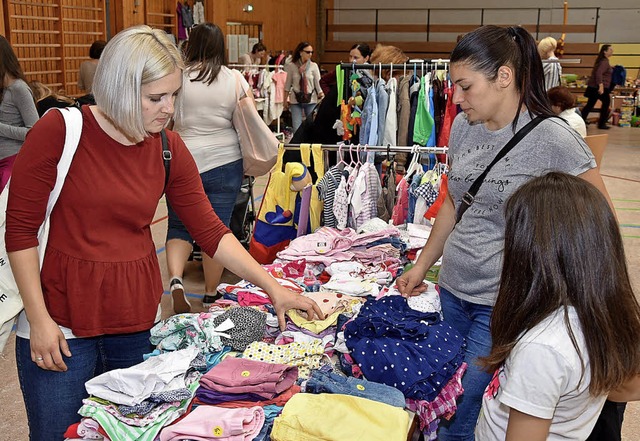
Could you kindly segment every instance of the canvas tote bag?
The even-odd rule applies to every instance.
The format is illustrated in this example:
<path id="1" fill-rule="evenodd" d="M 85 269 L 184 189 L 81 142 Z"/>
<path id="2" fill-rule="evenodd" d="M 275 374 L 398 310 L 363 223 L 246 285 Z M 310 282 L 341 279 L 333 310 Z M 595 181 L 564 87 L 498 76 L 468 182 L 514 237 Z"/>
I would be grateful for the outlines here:
<path id="1" fill-rule="evenodd" d="M 4 348 L 16 316 L 23 308 L 22 300 L 11 269 L 7 255 L 5 242 L 6 220 L 6 213 L 10 181 L 0 195 L 0 352 Z M 65 143 L 62 155 L 57 166 L 57 176 L 55 184 L 48 201 L 45 217 L 38 233 L 38 250 L 40 267 L 42 267 L 49 231 L 49 218 L 59 196 L 78 145 L 82 129 L 82 112 L 77 108 L 54 109 L 61 112 L 64 118 L 66 127 Z"/>
<path id="2" fill-rule="evenodd" d="M 233 69 L 236 80 L 236 90 L 238 99 L 232 117 L 232 122 L 238 136 L 243 159 L 244 174 L 251 176 L 262 176 L 270 172 L 276 162 L 279 142 L 275 135 L 261 118 L 250 95 L 250 90 L 243 90 L 240 79 L 241 73 Z"/>

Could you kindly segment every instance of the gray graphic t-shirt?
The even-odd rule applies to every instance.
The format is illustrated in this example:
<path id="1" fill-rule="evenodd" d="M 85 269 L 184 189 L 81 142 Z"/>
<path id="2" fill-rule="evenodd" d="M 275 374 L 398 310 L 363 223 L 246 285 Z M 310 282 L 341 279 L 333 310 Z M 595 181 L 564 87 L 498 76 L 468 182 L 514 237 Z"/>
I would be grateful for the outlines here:
<path id="1" fill-rule="evenodd" d="M 445 288 L 464 300 L 483 305 L 494 305 L 497 294 L 502 263 L 505 224 L 504 205 L 509 196 L 530 179 L 556 170 L 574 175 L 581 174 L 597 166 L 590 150 L 581 137 L 562 120 L 552 117 L 541 123 L 521 140 L 511 151 L 492 168 L 478 192 L 475 199 L 445 243 L 439 282 Z M 501 149 L 514 135 L 511 124 L 492 133 L 482 124 L 469 124 L 464 114 L 459 114 L 454 121 L 451 132 L 449 150 L 451 161 L 448 186 L 457 210 L 463 195 Z M 531 120 L 527 112 L 519 117 L 518 130 Z"/>

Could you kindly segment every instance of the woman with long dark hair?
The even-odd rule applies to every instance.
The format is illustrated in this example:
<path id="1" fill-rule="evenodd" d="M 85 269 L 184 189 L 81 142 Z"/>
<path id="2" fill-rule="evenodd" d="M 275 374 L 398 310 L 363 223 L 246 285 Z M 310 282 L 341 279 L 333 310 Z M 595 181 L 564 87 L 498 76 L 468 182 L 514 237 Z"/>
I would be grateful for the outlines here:
<path id="1" fill-rule="evenodd" d="M 183 86 L 183 112 L 175 118 L 174 130 L 179 133 L 195 160 L 205 192 L 214 210 L 223 223 L 228 227 L 236 200 L 243 178 L 243 162 L 237 133 L 232 123 L 232 116 L 238 99 L 236 85 L 240 84 L 242 91 L 252 97 L 249 86 L 242 76 L 225 66 L 225 38 L 220 28 L 213 23 L 202 23 L 192 29 L 185 52 L 185 66 Z M 169 220 L 166 247 L 166 256 L 170 278 L 170 287 L 175 313 L 184 313 L 190 311 L 190 304 L 185 295 L 182 278 L 185 266 L 193 247 L 193 239 L 169 203 L 167 202 Z M 224 267 L 207 255 L 203 255 L 203 267 L 205 279 L 205 295 L 202 302 L 206 306 L 215 300 L 216 292 Z"/>
<path id="2" fill-rule="evenodd" d="M 4 188 L 11 175 L 16 156 L 29 130 L 37 121 L 39 117 L 33 96 L 17 57 L 6 37 L 0 36 L 0 156 L 0 192 Z"/>
<path id="3" fill-rule="evenodd" d="M 640 307 L 632 289 L 617 219 L 602 193 L 585 181 L 567 174 L 554 172 L 528 181 L 507 200 L 503 266 L 499 291 L 491 322 L 492 349 L 490 355 L 482 359 L 487 371 L 495 375 L 484 395 L 483 408 L 476 432 L 478 439 L 585 440 L 591 432 L 609 392 L 635 380 L 640 368 Z M 592 261 L 599 262 L 596 272 Z"/>
<path id="4" fill-rule="evenodd" d="M 595 62 L 589 79 L 587 85 L 587 89 L 584 94 L 589 100 L 582 110 L 582 118 L 586 121 L 589 114 L 593 109 L 598 99 L 601 103 L 600 112 L 598 123 L 598 128 L 604 130 L 610 129 L 606 124 L 609 117 L 609 113 L 610 101 L 612 68 L 609 62 L 609 58 L 613 55 L 613 49 L 611 45 L 605 43 L 601 48 Z"/>
<path id="5" fill-rule="evenodd" d="M 287 79 L 285 85 L 285 90 L 289 98 L 289 107 L 292 117 L 293 132 L 295 133 L 302 123 L 303 117 L 309 118 L 318 101 L 325 97 L 319 82 L 320 78 L 320 71 L 318 66 L 315 62 L 311 61 L 314 51 L 312 45 L 307 42 L 300 42 L 293 52 L 291 61 L 284 66 L 287 73 Z"/>
<path id="6" fill-rule="evenodd" d="M 455 85 L 453 100 L 462 110 L 455 120 L 451 130 L 449 155 L 451 162 L 449 177 L 449 195 L 438 214 L 429 239 L 414 267 L 399 278 L 396 284 L 404 295 L 417 294 L 425 289 L 423 281 L 428 269 L 442 256 L 442 265 L 439 276 L 440 296 L 445 319 L 466 337 L 467 343 L 465 358 L 468 368 L 462 381 L 465 392 L 459 401 L 456 415 L 449 421 L 442 424 L 439 433 L 439 440 L 473 440 L 476 422 L 482 403 L 482 394 L 492 377 L 477 365 L 478 358 L 489 355 L 491 347 L 490 320 L 498 291 L 504 240 L 504 204 L 508 197 L 529 180 L 553 170 L 564 171 L 589 181 L 606 195 L 606 191 L 593 156 L 581 137 L 562 120 L 553 116 L 545 88 L 543 67 L 534 38 L 522 27 L 484 26 L 462 37 L 451 54 L 450 76 Z M 471 185 L 519 130 L 538 116 L 547 117 L 530 132 L 504 157 L 493 166 L 485 177 L 473 201 L 461 218 L 457 222 L 457 214 Z"/>

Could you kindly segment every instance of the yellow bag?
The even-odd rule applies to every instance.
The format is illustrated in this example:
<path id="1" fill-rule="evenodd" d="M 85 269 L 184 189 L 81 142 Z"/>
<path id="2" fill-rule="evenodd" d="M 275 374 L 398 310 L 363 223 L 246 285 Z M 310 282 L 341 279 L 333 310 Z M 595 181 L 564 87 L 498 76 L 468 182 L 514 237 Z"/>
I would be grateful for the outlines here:
<path id="1" fill-rule="evenodd" d="M 309 144 L 301 144 L 300 148 L 302 160 L 302 162 L 305 166 L 310 167 L 311 163 L 310 155 L 313 151 L 314 170 L 317 175 L 317 180 L 313 183 L 312 190 L 310 208 L 310 221 L 311 231 L 313 232 L 321 226 L 321 217 L 323 210 L 323 206 L 324 202 L 320 199 L 317 184 L 324 175 L 324 164 L 323 153 L 321 148 L 321 144 L 314 144 L 310 146 Z"/>
<path id="2" fill-rule="evenodd" d="M 277 252 L 283 250 L 296 235 L 297 231 L 294 222 L 294 216 L 296 209 L 296 198 L 298 192 L 291 190 L 291 183 L 294 176 L 300 173 L 300 169 L 305 167 L 298 163 L 288 163 L 283 172 L 284 145 L 279 144 L 276 163 L 270 175 L 259 211 L 251 240 L 249 246 L 249 252 L 260 264 L 267 264 L 273 262 Z"/>

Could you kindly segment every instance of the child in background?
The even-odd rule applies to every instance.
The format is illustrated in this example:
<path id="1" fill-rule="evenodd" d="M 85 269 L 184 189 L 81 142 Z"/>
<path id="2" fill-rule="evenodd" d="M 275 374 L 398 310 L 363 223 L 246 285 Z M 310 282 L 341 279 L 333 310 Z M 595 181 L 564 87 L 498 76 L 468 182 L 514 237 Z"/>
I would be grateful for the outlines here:
<path id="1" fill-rule="evenodd" d="M 553 172 L 529 181 L 511 196 L 506 205 L 506 231 L 500 289 L 491 322 L 492 348 L 490 355 L 482 359 L 487 370 L 496 374 L 485 392 L 482 409 L 476 430 L 478 440 L 584 440 L 589 436 L 609 392 L 635 376 L 640 366 L 640 308 L 630 285 L 621 236 L 616 219 L 603 195 L 587 181 L 563 173 Z"/>

